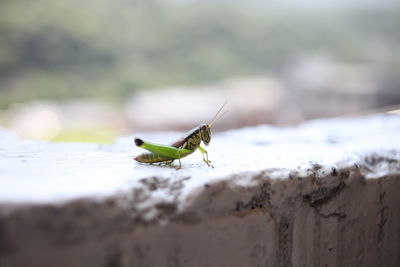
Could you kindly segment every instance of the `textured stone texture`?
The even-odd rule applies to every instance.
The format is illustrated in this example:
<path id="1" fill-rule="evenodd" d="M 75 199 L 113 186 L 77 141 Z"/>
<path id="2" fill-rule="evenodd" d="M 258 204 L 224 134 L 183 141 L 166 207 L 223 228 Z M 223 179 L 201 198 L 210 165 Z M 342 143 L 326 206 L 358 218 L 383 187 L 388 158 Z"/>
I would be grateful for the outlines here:
<path id="1" fill-rule="evenodd" d="M 131 160 L 141 150 L 132 146 L 132 137 L 119 139 L 114 145 L 104 146 L 85 144 L 53 144 L 44 142 L 20 140 L 5 132 L 0 132 L 0 266 L 158 266 L 400 266 L 400 116 L 379 115 L 361 118 L 313 121 L 294 128 L 275 128 L 264 126 L 242 129 L 216 134 L 208 150 L 215 169 L 209 168 L 202 163 L 200 152 L 183 159 L 183 168 L 179 170 L 169 167 L 141 165 Z M 175 133 L 142 133 L 144 139 L 166 143 L 180 135 Z"/>

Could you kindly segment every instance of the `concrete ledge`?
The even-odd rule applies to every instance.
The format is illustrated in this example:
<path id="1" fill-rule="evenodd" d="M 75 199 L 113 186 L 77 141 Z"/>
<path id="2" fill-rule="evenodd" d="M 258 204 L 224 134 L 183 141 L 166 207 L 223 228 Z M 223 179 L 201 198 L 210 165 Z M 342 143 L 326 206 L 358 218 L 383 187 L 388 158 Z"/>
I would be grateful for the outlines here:
<path id="1" fill-rule="evenodd" d="M 131 138 L 122 138 L 112 146 L 80 144 L 54 144 L 43 142 L 18 140 L 8 133 L 0 132 L 0 266 L 216 266 L 400 266 L 400 116 L 380 115 L 355 119 L 341 119 L 310 122 L 295 128 L 275 128 L 263 126 L 226 132 L 215 135 L 208 150 L 215 169 L 209 168 L 202 163 L 200 154 L 184 158 L 183 169 L 136 164 L 131 158 L 141 151 L 133 146 Z M 144 139 L 168 143 L 180 135 L 175 133 L 141 134 Z"/>

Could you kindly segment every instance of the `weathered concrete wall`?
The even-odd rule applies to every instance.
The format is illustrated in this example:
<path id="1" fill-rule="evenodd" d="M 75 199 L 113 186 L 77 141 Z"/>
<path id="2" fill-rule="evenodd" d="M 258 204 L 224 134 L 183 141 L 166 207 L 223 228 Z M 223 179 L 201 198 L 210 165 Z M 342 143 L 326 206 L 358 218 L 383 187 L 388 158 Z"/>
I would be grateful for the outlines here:
<path id="1" fill-rule="evenodd" d="M 230 266 L 400 266 L 400 116 L 375 116 L 360 119 L 332 120 L 311 122 L 296 128 L 279 129 L 267 127 L 249 128 L 217 134 L 209 148 L 209 156 L 216 168 L 210 169 L 202 163 L 200 154 L 183 159 L 183 169 L 135 164 L 130 158 L 141 151 L 133 147 L 131 138 L 123 138 L 111 146 L 75 144 L 56 144 L 18 140 L 3 132 L 0 141 L 0 266 Z M 143 138 L 164 141 L 175 135 L 171 134 L 143 134 Z"/>

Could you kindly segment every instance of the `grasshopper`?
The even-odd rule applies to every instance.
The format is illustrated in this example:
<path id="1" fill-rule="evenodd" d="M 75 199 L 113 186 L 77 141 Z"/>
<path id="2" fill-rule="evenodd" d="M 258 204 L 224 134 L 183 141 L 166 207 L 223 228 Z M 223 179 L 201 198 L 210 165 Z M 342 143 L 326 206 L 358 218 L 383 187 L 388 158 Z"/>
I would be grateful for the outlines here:
<path id="1" fill-rule="evenodd" d="M 133 159 L 139 162 L 153 164 L 151 163 L 157 163 L 171 165 L 175 159 L 179 160 L 179 168 L 181 168 L 181 158 L 188 156 L 198 149 L 202 154 L 204 162 L 210 167 L 214 168 L 211 164 L 211 162 L 208 158 L 208 152 L 200 145 L 202 141 L 207 147 L 211 140 L 211 128 L 214 122 L 219 119 L 229 111 L 224 112 L 219 116 L 218 116 L 226 104 L 225 102 L 215 115 L 211 122 L 207 124 L 203 123 L 191 130 L 184 136 L 170 145 L 165 145 L 148 142 L 136 137 L 134 138 L 135 145 L 146 150 L 150 151 L 150 153 L 142 153 Z"/>

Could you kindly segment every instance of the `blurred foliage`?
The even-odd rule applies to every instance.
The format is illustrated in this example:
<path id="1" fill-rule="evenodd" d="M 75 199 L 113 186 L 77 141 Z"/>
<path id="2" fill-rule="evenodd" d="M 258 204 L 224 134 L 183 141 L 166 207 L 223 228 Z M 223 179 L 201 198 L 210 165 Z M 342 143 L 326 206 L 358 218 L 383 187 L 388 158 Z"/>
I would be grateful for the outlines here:
<path id="1" fill-rule="evenodd" d="M 40 98 L 60 99 L 82 97 L 93 97 L 115 101 L 123 99 L 137 89 L 160 87 L 171 85 L 207 82 L 235 75 L 258 74 L 279 71 L 286 62 L 298 54 L 309 51 L 323 53 L 344 61 L 366 61 L 364 48 L 369 39 L 378 38 L 394 43 L 398 52 L 400 8 L 390 8 L 374 10 L 354 10 L 338 13 L 326 11 L 319 14 L 298 10 L 282 10 L 275 8 L 246 9 L 239 6 L 223 4 L 203 4 L 195 1 L 182 3 L 156 0 L 88 0 L 84 1 L 72 0 L 0 0 L 0 107 L 5 107 L 14 102 Z"/>
<path id="2" fill-rule="evenodd" d="M 56 142 L 87 142 L 101 144 L 109 144 L 114 142 L 116 137 L 118 136 L 118 132 L 114 129 L 108 128 L 97 128 L 99 129 L 94 129 L 86 130 L 80 129 L 72 130 L 74 129 L 60 131 L 60 133 L 56 136 L 49 141 Z"/>

